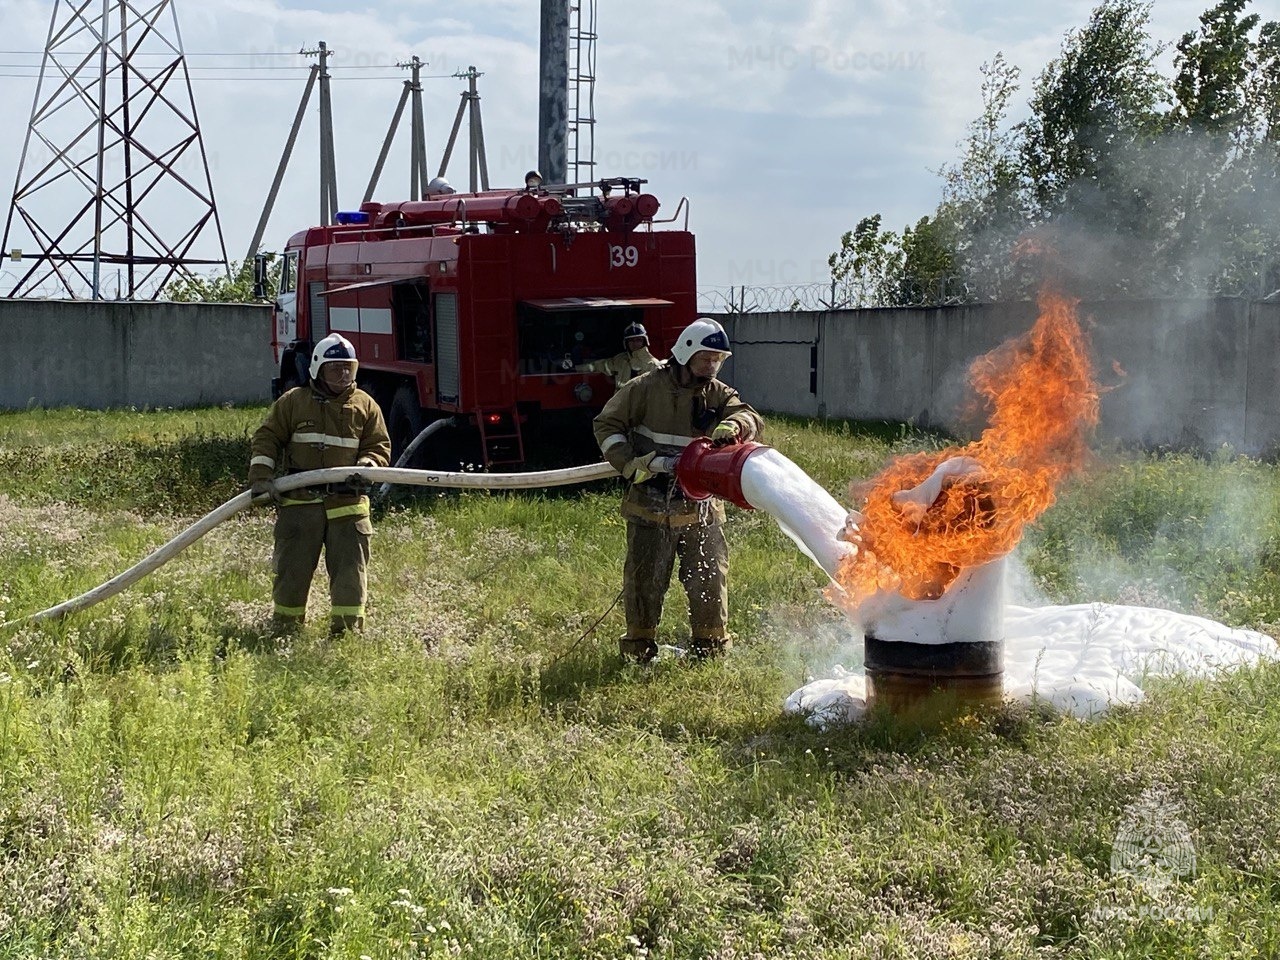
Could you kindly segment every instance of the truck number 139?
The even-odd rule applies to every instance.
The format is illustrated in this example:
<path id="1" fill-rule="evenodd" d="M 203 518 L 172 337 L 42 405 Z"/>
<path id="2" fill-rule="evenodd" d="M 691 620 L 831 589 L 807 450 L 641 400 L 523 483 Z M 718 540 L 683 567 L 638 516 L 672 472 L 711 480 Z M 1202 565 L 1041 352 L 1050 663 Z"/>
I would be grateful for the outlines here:
<path id="1" fill-rule="evenodd" d="M 624 246 L 618 245 L 610 245 L 609 250 L 611 267 L 635 267 L 638 263 L 639 255 L 637 247 L 633 245 Z"/>

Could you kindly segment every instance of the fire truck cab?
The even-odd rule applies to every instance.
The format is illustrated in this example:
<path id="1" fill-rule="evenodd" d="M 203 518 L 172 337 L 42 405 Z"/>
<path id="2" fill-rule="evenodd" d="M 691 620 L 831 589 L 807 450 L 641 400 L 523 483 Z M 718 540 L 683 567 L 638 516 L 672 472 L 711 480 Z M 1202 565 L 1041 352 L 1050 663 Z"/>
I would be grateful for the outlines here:
<path id="1" fill-rule="evenodd" d="M 614 390 L 605 375 L 575 372 L 573 367 L 621 352 L 623 330 L 634 321 L 647 326 L 654 355 L 664 360 L 678 332 L 695 318 L 696 296 L 694 237 L 685 229 L 653 229 L 658 208 L 657 197 L 640 191 L 644 180 L 613 178 L 592 183 L 435 196 L 421 201 L 363 204 L 359 211 L 337 214 L 336 223 L 299 232 L 288 241 L 273 316 L 272 345 L 280 373 L 272 382 L 273 396 L 305 383 L 312 344 L 334 331 L 354 342 L 360 359 L 359 382 L 384 409 L 396 457 L 427 423 L 449 416 L 470 432 L 477 458 L 485 466 L 523 464 L 528 444 L 589 435 L 589 421 Z"/>

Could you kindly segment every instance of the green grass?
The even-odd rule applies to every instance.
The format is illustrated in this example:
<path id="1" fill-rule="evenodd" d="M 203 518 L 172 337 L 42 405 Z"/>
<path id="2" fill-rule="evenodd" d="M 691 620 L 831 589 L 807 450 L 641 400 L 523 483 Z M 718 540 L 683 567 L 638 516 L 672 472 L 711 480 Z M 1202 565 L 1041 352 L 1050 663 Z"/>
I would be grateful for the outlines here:
<path id="1" fill-rule="evenodd" d="M 822 577 L 765 516 L 730 510 L 732 656 L 719 664 L 624 667 L 614 659 L 623 535 L 615 484 L 551 493 L 454 493 L 398 499 L 378 516 L 366 635 L 329 642 L 317 625 L 285 645 L 268 637 L 270 518 L 262 512 L 235 518 L 127 593 L 66 621 L 0 634 L 0 960 L 36 957 L 406 958 L 411 957 L 1268 957 L 1280 954 L 1280 707 L 1280 667 L 1269 665 L 1208 682 L 1165 681 L 1146 704 L 1087 724 L 1015 707 L 960 718 L 928 736 L 881 721 L 821 734 L 779 711 L 788 692 L 841 658 L 839 619 L 821 598 Z M 34 411 L 0 415 L 0 621 L 53 604 L 106 580 L 240 488 L 257 409 L 94 414 Z M 1053 601 L 1108 599 L 1164 605 L 1250 626 L 1280 623 L 1273 545 L 1280 542 L 1280 475 L 1271 463 L 1115 454 L 1100 459 L 1029 534 L 1020 553 L 1035 584 Z M 895 453 L 938 442 L 910 431 L 773 418 L 767 438 L 838 497 Z M 1194 838 L 1197 873 L 1156 896 L 1110 870 L 1111 845 L 1127 807 L 1149 791 L 1175 810 Z M 684 603 L 674 588 L 661 640 L 683 642 Z M 321 574 L 313 622 L 325 619 Z"/>

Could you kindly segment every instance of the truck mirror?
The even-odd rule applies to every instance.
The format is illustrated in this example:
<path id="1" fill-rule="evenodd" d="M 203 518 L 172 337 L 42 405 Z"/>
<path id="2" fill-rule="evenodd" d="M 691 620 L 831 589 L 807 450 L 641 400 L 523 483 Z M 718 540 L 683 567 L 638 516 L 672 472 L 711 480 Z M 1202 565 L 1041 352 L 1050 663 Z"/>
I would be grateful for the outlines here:
<path id="1" fill-rule="evenodd" d="M 253 285 L 253 295 L 255 299 L 266 299 L 267 263 L 267 255 L 259 253 L 254 256 Z"/>

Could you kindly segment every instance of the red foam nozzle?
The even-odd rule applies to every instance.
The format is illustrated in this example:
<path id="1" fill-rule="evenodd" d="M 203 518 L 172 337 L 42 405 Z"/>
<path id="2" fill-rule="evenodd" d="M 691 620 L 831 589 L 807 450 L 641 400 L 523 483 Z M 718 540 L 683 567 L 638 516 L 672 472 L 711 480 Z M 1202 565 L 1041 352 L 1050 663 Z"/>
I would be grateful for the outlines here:
<path id="1" fill-rule="evenodd" d="M 703 500 L 715 495 L 745 509 L 754 509 L 753 505 L 746 500 L 742 492 L 741 475 L 744 464 L 758 450 L 769 449 L 764 445 L 750 441 L 717 447 L 707 438 L 699 438 L 692 441 L 684 448 L 675 466 L 675 477 L 687 497 L 694 500 Z"/>

